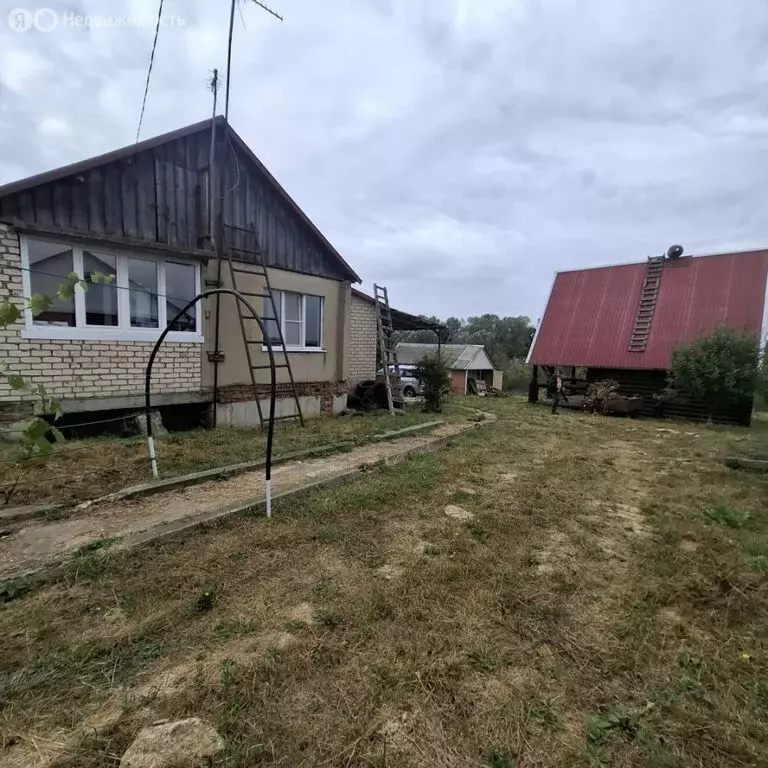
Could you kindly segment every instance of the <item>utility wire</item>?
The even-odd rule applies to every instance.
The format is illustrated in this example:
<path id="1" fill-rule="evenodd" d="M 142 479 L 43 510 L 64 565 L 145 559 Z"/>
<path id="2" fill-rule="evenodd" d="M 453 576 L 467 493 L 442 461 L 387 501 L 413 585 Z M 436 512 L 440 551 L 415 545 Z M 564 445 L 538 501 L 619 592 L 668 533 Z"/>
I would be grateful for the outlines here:
<path id="1" fill-rule="evenodd" d="M 146 412 L 142 410 L 116 417 L 101 420 L 86 422 L 79 422 L 74 424 L 64 425 L 57 425 L 55 422 L 52 426 L 60 430 L 67 429 L 77 429 L 82 427 L 122 421 L 144 414 Z M 18 429 L 0 429 L 0 434 L 21 434 L 26 430 Z"/>
<path id="2" fill-rule="evenodd" d="M 159 5 L 155 34 L 150 56 L 141 110 L 136 136 L 136 143 L 138 143 L 144 115 L 150 82 L 154 59 L 158 38 L 161 21 L 164 0 L 160 0 Z"/>
<path id="3" fill-rule="evenodd" d="M 103 467 L 99 469 L 80 471 L 77 475 L 67 474 L 63 474 L 48 476 L 44 479 L 47 484 L 53 481 L 65 479 L 70 480 L 81 480 L 85 477 L 91 475 L 103 474 L 105 470 Z M 11 482 L 0 484 L 0 488 L 11 487 L 24 487 L 32 485 L 41 485 L 40 479 L 34 480 L 25 480 L 17 482 Z M 148 456 L 145 460 L 149 461 Z"/>
<path id="4" fill-rule="evenodd" d="M 133 437 L 113 440 L 100 440 L 98 445 L 93 445 L 69 447 L 63 448 L 49 455 L 42 457 L 37 455 L 23 456 L 13 459 L 6 459 L 0 460 L 0 464 L 17 464 L 24 461 L 31 461 L 36 460 L 47 461 L 54 455 L 59 458 L 69 454 L 84 450 L 90 450 L 96 452 L 100 446 L 111 445 L 118 445 L 121 447 L 133 447 L 146 444 L 146 438 L 142 437 Z M 66 445 L 65 442 L 60 445 Z"/>
<path id="5" fill-rule="evenodd" d="M 239 186 L 240 180 L 240 167 L 239 162 L 235 148 L 230 137 L 229 131 L 225 131 L 226 138 L 234 160 L 236 169 L 236 179 L 232 187 L 231 187 L 222 193 L 222 197 L 227 194 L 235 190 Z"/>

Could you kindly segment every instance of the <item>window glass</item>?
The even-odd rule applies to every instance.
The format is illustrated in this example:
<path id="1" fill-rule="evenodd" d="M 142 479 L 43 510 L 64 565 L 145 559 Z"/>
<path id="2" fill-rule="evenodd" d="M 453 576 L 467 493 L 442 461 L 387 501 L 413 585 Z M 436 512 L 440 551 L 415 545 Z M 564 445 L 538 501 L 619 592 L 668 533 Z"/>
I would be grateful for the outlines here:
<path id="1" fill-rule="evenodd" d="M 302 317 L 302 296 L 299 294 L 286 292 L 284 295 L 284 311 L 285 315 L 283 328 L 286 346 L 301 346 L 303 342 L 302 339 L 303 326 Z"/>
<path id="2" fill-rule="evenodd" d="M 130 307 L 130 326 L 134 328 L 159 328 L 158 301 L 158 287 L 157 264 L 153 262 L 134 258 L 128 258 L 128 276 Z"/>
<path id="3" fill-rule="evenodd" d="M 300 322 L 286 321 L 284 330 L 285 344 L 288 346 L 301 346 L 302 342 L 301 337 L 302 325 Z"/>
<path id="4" fill-rule="evenodd" d="M 321 330 L 322 312 L 322 297 L 307 295 L 305 298 L 305 309 L 306 313 L 305 322 L 305 346 L 310 347 L 318 347 L 322 346 L 322 334 Z"/>
<path id="5" fill-rule="evenodd" d="M 69 326 L 74 327 L 76 324 L 74 296 L 64 300 L 57 296 L 57 290 L 69 274 L 74 271 L 73 256 L 72 250 L 65 245 L 36 240 L 28 240 L 28 247 L 31 294 L 44 294 L 52 300 L 51 305 L 43 312 L 35 317 L 33 321 L 35 325 Z"/>
<path id="6" fill-rule="evenodd" d="M 194 298 L 196 294 L 195 269 L 192 264 L 181 264 L 173 262 L 165 262 L 165 284 L 167 321 L 171 330 L 192 332 L 196 331 L 196 305 L 191 306 L 175 323 L 171 322 L 178 312 L 184 307 L 186 303 Z"/>
<path id="7" fill-rule="evenodd" d="M 301 315 L 301 304 L 302 296 L 299 294 L 286 292 L 284 302 L 285 320 L 292 322 L 300 322 L 302 318 Z"/>
<path id="8" fill-rule="evenodd" d="M 118 326 L 118 302 L 116 280 L 116 256 L 90 252 L 86 250 L 83 254 L 83 264 L 84 278 L 90 285 L 85 293 L 86 324 L 98 326 Z M 101 276 L 98 282 L 92 282 L 92 276 L 95 272 Z M 104 276 L 112 276 L 112 282 L 107 284 L 103 283 Z"/>
<path id="9" fill-rule="evenodd" d="M 273 344 L 280 344 L 280 337 L 278 323 L 280 321 L 281 301 L 281 291 L 273 291 L 276 314 L 276 318 L 274 315 L 272 301 L 266 297 L 262 299 L 262 318 L 265 322 L 265 328 L 267 336 Z"/>

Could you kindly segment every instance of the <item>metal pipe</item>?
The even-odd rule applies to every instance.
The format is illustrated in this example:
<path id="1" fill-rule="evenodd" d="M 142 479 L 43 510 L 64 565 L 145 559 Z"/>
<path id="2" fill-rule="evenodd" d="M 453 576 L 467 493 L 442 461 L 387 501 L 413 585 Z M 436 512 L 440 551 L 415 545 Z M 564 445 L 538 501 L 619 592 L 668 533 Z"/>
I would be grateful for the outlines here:
<path id="1" fill-rule="evenodd" d="M 215 230 L 219 220 L 219 213 L 220 203 L 216 181 L 216 115 L 218 80 L 218 71 L 214 68 L 214 91 L 211 139 L 209 154 L 209 237 L 211 245 L 217 256 L 217 282 L 216 287 L 220 289 L 222 268 L 220 255 L 218 251 L 216 234 Z M 217 406 L 219 398 L 218 387 L 219 359 L 220 324 L 220 305 L 221 297 L 217 293 L 215 301 L 214 359 L 213 386 L 213 407 L 212 422 L 213 428 L 217 428 Z"/>
<path id="2" fill-rule="evenodd" d="M 225 120 L 228 120 L 230 95 L 231 67 L 232 47 L 235 10 L 237 0 L 231 0 L 231 4 L 229 24 L 227 55 L 227 67 L 225 83 Z"/>
<path id="3" fill-rule="evenodd" d="M 156 342 L 150 355 L 145 374 L 145 414 L 147 430 L 148 447 L 153 477 L 157 478 L 158 474 L 151 419 L 151 377 L 153 364 L 162 343 L 177 320 L 181 318 L 188 309 L 203 299 L 211 295 L 228 294 L 233 295 L 235 299 L 245 305 L 259 326 L 267 349 L 270 365 L 270 397 L 269 420 L 267 434 L 265 476 L 267 491 L 267 517 L 271 519 L 271 472 L 276 392 L 276 372 L 273 345 L 266 331 L 265 326 L 252 304 L 243 296 L 239 292 L 232 289 L 218 288 L 201 292 L 184 306 L 162 332 Z"/>

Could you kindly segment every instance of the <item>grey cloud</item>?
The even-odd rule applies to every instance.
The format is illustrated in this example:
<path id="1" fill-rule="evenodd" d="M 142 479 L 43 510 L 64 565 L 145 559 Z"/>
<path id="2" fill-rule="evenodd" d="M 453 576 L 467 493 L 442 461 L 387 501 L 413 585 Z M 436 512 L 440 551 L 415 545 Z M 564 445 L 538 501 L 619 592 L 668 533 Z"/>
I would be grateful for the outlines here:
<path id="1" fill-rule="evenodd" d="M 614 0 L 437 0 L 420 4 L 404 0 L 338 0 L 332 3 L 272 1 L 286 15 L 283 25 L 244 2 L 245 31 L 236 20 L 232 114 L 236 129 L 368 283 L 388 283 L 394 303 L 410 311 L 463 316 L 490 311 L 539 317 L 555 270 L 640 259 L 679 241 L 695 253 L 767 245 L 761 171 L 768 148 L 768 8 L 762 0 L 681 0 Z M 60 29 L 48 35 L 4 31 L 5 2 L 0 2 L 0 183 L 129 143 L 134 137 L 153 29 Z M 226 3 L 166 0 L 165 13 L 185 16 L 185 27 L 161 29 L 143 137 L 209 116 L 211 104 L 204 84 L 210 68 L 224 69 L 227 17 Z M 155 0 L 112 0 L 109 12 L 154 14 Z M 100 0 L 63 3 L 47 0 L 46 6 L 105 13 Z M 73 131 L 50 135 L 63 122 Z M 31 80 L 14 90 L 14 78 Z"/>

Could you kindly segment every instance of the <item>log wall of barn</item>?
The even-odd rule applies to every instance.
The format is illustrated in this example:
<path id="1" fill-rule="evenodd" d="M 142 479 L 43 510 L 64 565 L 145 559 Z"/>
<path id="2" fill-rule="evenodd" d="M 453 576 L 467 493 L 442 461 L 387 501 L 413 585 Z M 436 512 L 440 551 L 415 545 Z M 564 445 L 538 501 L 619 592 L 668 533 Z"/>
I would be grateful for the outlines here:
<path id="1" fill-rule="evenodd" d="M 658 370 L 610 369 L 589 368 L 587 372 L 587 381 L 591 382 L 606 379 L 613 379 L 618 382 L 621 394 L 627 396 L 641 396 L 643 400 L 642 415 L 661 418 L 695 421 L 707 421 L 707 410 L 702 404 L 680 398 L 672 400 L 660 397 L 666 386 L 667 372 Z M 753 402 L 751 400 L 738 407 L 715 409 L 712 416 L 714 423 L 750 426 Z"/>

